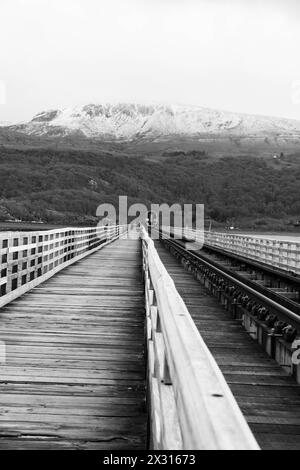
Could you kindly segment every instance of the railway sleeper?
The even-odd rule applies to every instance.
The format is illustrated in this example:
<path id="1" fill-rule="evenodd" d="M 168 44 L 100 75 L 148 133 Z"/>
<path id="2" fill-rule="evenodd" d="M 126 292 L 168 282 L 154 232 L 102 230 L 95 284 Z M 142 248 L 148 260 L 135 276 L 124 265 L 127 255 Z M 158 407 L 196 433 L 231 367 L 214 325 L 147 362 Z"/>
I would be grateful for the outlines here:
<path id="1" fill-rule="evenodd" d="M 300 318 L 299 321 L 299 330 L 288 323 L 279 318 L 275 309 L 260 305 L 257 301 L 246 293 L 232 285 L 213 272 L 199 261 L 195 261 L 187 252 L 183 254 L 181 250 L 177 249 L 165 240 L 163 242 L 166 248 L 178 259 L 186 270 L 192 273 L 195 278 L 204 285 L 211 294 L 215 296 L 226 310 L 230 312 L 235 320 L 241 322 L 246 331 L 253 340 L 257 341 L 270 357 L 274 359 L 287 373 L 295 378 L 298 384 L 300 384 Z M 298 294 L 296 291 L 290 294 Z"/>
<path id="2" fill-rule="evenodd" d="M 206 256 L 220 265 L 229 268 L 233 272 L 235 272 L 242 277 L 252 280 L 264 287 L 271 289 L 280 288 L 285 290 L 281 291 L 285 297 L 296 302 L 300 303 L 300 293 L 295 284 L 290 281 L 286 281 L 282 278 L 278 277 L 273 273 L 267 273 L 254 268 L 249 264 L 242 261 L 239 261 L 234 258 L 229 258 L 225 254 L 216 253 L 204 246 L 203 250 Z"/>

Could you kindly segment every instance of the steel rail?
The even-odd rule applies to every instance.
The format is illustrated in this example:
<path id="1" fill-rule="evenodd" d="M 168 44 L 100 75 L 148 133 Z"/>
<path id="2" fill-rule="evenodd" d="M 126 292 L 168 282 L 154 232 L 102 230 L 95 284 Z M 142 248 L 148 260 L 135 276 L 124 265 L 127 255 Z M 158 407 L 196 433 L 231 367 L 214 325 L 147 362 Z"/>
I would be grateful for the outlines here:
<path id="1" fill-rule="evenodd" d="M 247 282 L 241 280 L 226 272 L 226 269 L 218 267 L 213 263 L 204 259 L 198 254 L 192 252 L 186 249 L 176 241 L 169 239 L 164 238 L 163 241 L 174 247 L 178 250 L 183 254 L 185 258 L 200 262 L 205 265 L 219 275 L 253 296 L 268 307 L 271 307 L 283 316 L 286 321 L 288 319 L 292 326 L 299 328 L 300 324 L 300 315 L 285 307 L 278 302 L 270 298 L 270 296 L 265 294 L 272 294 L 268 292 L 267 288 L 263 288 L 260 286 L 256 286 L 264 290 L 264 294 L 258 291 L 258 289 L 248 285 Z M 162 236 L 163 232 L 159 231 Z"/>
<path id="2" fill-rule="evenodd" d="M 268 273 L 273 276 L 275 276 L 295 286 L 300 289 L 300 279 L 299 275 L 294 275 L 290 274 L 279 268 L 277 268 L 262 262 L 261 263 L 257 261 L 250 258 L 247 258 L 215 246 L 204 243 L 204 248 L 210 250 L 219 254 L 240 262 L 251 267 L 253 266 L 256 269 L 261 270 Z"/>
<path id="3" fill-rule="evenodd" d="M 268 293 L 269 298 L 280 303 L 288 309 L 300 316 L 300 303 L 290 299 L 280 294 L 281 293 L 271 291 L 270 288 L 262 286 L 258 284 L 254 281 L 250 279 L 246 279 L 241 275 L 233 271 L 229 268 L 224 267 L 222 268 L 227 274 L 231 275 L 237 279 L 240 280 L 259 292 L 264 293 Z M 197 256 L 202 259 L 206 260 L 210 262 L 217 267 L 219 266 L 218 262 L 211 260 L 205 255 L 201 253 L 197 253 Z M 268 271 L 264 269 L 264 267 L 259 265 L 258 269 L 262 272 Z M 246 263 L 244 264 L 249 264 L 249 266 L 255 266 L 250 263 Z M 177 240 L 179 244 L 181 240 Z M 229 256 L 228 254 L 228 258 L 232 258 Z M 187 250 L 189 253 L 191 251 Z M 241 259 L 241 263 L 243 262 Z M 275 272 L 273 275 L 275 276 Z M 224 252 L 225 257 L 226 256 Z M 299 288 L 300 291 L 300 285 Z"/>

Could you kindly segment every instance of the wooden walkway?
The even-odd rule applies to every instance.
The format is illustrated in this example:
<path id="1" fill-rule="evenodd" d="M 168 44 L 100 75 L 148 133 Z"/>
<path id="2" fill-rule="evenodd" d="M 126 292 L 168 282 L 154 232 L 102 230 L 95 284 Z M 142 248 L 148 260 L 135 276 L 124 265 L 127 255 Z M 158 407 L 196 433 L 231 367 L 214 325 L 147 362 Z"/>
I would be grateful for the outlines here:
<path id="1" fill-rule="evenodd" d="M 197 327 L 223 373 L 260 446 L 264 449 L 280 449 L 284 450 L 295 449 L 300 450 L 300 388 L 292 378 L 288 377 L 281 367 L 264 352 L 259 345 L 250 338 L 240 323 L 234 320 L 191 274 L 184 270 L 182 266 L 160 243 L 156 242 L 158 252 L 194 320 Z"/>
<path id="2" fill-rule="evenodd" d="M 0 312 L 0 340 L 6 343 L 6 361 L 0 365 L 0 449 L 144 449 L 146 445 L 145 370 L 143 350 L 144 344 L 144 290 L 141 280 L 141 248 L 140 241 L 119 240 L 59 273 L 54 277 L 4 308 Z"/>

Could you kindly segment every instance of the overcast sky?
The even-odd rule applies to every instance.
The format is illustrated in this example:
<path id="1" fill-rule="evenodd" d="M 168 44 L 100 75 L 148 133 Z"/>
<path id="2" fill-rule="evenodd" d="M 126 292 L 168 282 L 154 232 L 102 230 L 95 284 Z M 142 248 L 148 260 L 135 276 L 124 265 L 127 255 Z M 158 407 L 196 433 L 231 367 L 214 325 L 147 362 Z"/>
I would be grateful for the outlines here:
<path id="1" fill-rule="evenodd" d="M 125 101 L 146 102 L 150 101 L 192 104 L 228 110 L 289 117 L 300 119 L 300 0 L 0 0 L 0 121 L 15 121 L 27 119 L 41 110 L 94 102 Z"/>

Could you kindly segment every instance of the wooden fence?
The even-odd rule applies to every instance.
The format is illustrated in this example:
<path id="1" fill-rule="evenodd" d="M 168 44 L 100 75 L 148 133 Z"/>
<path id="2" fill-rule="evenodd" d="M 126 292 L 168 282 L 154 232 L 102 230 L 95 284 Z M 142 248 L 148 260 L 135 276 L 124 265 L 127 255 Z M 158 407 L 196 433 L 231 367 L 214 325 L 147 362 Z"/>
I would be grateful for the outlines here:
<path id="1" fill-rule="evenodd" d="M 65 267 L 92 253 L 118 237 L 127 230 L 127 226 L 108 226 L 106 227 L 72 228 L 65 228 L 56 230 L 33 232 L 0 232 L 0 308 L 52 276 Z"/>
<path id="2" fill-rule="evenodd" d="M 298 242 L 270 239 L 251 236 L 247 236 L 235 234 L 212 232 L 199 233 L 192 229 L 184 229 L 176 228 L 175 231 L 178 239 L 182 233 L 191 240 L 195 240 L 199 244 L 204 243 L 210 246 L 216 247 L 237 255 L 259 261 L 268 264 L 286 271 L 290 271 L 300 275 L 300 237 Z"/>
<path id="3" fill-rule="evenodd" d="M 242 256 L 246 257 L 277 267 L 281 269 L 295 272 L 296 274 L 300 274 L 300 238 L 299 242 L 285 241 L 233 234 L 210 232 L 205 232 L 205 243 L 212 246 L 218 247 L 236 254 Z"/>
<path id="4" fill-rule="evenodd" d="M 151 435 L 151 449 L 199 449 L 203 450 L 242 449 L 257 450 L 258 446 L 225 380 L 213 357 L 206 346 L 172 280 L 161 261 L 152 241 L 144 229 L 142 229 L 143 263 L 145 286 L 147 325 L 148 365 L 148 391 L 150 407 Z"/>

